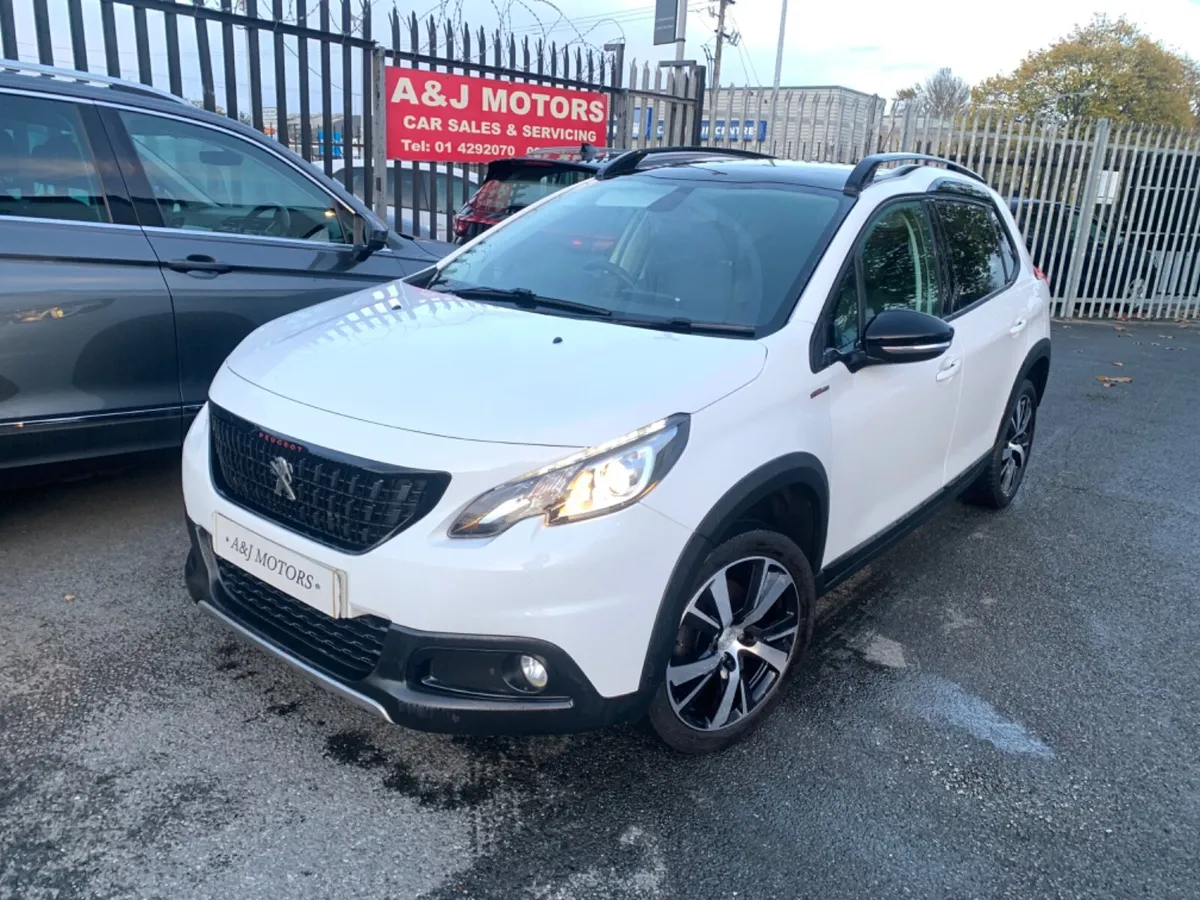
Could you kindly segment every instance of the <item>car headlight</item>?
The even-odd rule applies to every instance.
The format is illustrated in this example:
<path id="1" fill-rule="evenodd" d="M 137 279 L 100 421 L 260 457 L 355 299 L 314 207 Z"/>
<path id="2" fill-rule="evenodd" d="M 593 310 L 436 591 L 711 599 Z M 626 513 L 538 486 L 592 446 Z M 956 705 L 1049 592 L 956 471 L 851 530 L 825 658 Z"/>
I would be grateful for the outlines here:
<path id="1" fill-rule="evenodd" d="M 571 456 L 487 491 L 469 503 L 448 530 L 451 537 L 490 537 L 501 533 L 517 522 L 530 517 L 542 517 L 548 525 L 562 524 L 614 512 L 635 502 L 658 484 L 679 458 L 687 442 L 689 418 L 686 414 L 677 414 L 598 446 L 585 449 Z"/>

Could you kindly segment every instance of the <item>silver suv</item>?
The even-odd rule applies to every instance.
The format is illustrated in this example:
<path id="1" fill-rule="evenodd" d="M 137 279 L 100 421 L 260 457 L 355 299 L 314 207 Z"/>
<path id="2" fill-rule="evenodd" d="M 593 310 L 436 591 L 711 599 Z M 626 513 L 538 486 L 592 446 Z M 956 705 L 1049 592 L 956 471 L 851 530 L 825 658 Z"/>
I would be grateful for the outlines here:
<path id="1" fill-rule="evenodd" d="M 179 446 L 222 360 L 252 329 L 285 313 L 418 271 L 440 258 L 450 245 L 411 240 L 388 230 L 360 200 L 280 144 L 252 129 L 151 87 L 91 74 L 0 60 L 0 392 L 0 486 L 48 472 L 44 465 Z"/>

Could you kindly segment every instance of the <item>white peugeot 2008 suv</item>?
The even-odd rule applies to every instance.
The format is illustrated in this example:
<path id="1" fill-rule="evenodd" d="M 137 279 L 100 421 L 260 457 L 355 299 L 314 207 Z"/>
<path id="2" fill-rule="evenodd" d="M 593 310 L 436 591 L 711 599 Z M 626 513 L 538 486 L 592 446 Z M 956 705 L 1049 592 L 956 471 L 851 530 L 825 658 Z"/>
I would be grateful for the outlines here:
<path id="1" fill-rule="evenodd" d="M 869 157 L 855 167 L 782 162 L 737 151 L 671 149 L 619 155 L 593 179 L 542 200 L 415 276 L 294 313 L 257 329 L 226 360 L 185 442 L 183 479 L 192 548 L 185 571 L 190 592 L 203 609 L 330 689 L 396 723 L 426 730 L 475 733 L 571 731 L 644 718 L 668 745 L 686 753 L 717 750 L 748 732 L 776 706 L 811 637 L 815 599 L 924 519 L 941 501 L 963 494 L 994 509 L 1009 505 L 1024 480 L 1050 361 L 1047 284 L 1031 263 L 1007 207 L 976 175 L 947 161 L 897 154 Z"/>

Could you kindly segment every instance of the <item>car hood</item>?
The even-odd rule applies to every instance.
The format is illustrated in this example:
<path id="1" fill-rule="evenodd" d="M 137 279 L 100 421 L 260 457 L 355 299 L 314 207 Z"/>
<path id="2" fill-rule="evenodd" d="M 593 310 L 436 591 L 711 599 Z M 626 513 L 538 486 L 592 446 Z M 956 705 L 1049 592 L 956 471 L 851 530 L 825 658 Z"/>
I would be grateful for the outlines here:
<path id="1" fill-rule="evenodd" d="M 323 303 L 270 322 L 249 335 L 229 357 L 225 365 L 238 376 L 270 392 L 319 409 L 384 426 L 449 437 L 497 442 L 579 447 L 601 443 L 674 413 L 694 412 L 749 383 L 763 370 L 767 350 L 753 340 L 680 334 L 524 311 L 513 307 L 473 302 L 395 282 Z"/>

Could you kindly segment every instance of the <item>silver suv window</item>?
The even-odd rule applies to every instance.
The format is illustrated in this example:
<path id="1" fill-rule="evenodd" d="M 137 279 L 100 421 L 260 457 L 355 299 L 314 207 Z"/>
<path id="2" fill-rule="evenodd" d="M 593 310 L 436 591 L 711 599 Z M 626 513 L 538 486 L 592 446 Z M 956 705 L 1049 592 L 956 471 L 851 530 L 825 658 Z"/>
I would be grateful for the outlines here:
<path id="1" fill-rule="evenodd" d="M 65 101 L 0 93 L 0 215 L 87 222 L 110 222 L 110 216 L 96 170 L 93 156 L 76 104 Z"/>

